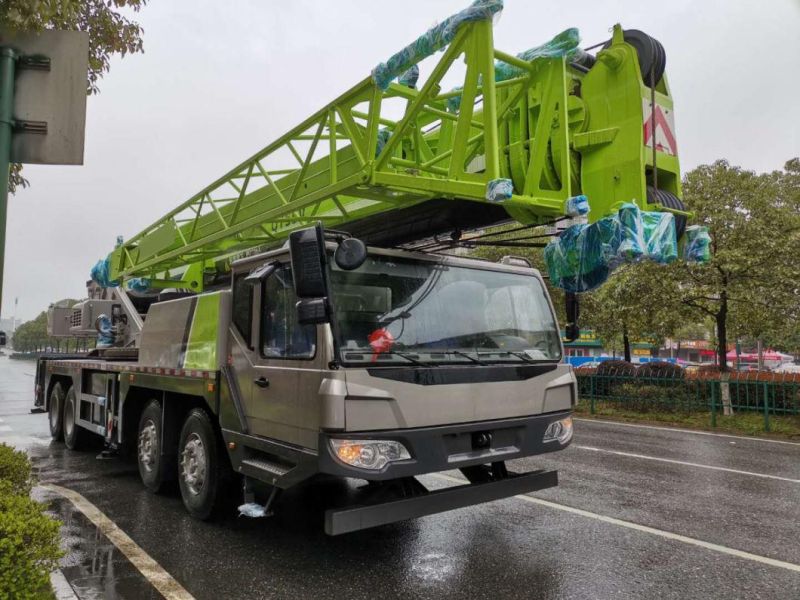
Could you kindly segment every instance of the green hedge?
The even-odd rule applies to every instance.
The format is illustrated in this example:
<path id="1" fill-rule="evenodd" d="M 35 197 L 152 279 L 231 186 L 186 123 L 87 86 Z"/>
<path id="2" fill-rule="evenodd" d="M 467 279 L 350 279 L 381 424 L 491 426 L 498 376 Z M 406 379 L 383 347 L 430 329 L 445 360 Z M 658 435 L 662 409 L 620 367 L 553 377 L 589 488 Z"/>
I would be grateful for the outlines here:
<path id="1" fill-rule="evenodd" d="M 33 482 L 30 463 L 24 452 L 17 451 L 4 444 L 0 444 L 0 600 L 53 598 L 48 574 L 57 567 L 57 562 L 62 553 L 59 548 L 60 537 L 59 532 L 60 523 L 44 513 L 45 506 L 32 500 L 29 495 Z"/>

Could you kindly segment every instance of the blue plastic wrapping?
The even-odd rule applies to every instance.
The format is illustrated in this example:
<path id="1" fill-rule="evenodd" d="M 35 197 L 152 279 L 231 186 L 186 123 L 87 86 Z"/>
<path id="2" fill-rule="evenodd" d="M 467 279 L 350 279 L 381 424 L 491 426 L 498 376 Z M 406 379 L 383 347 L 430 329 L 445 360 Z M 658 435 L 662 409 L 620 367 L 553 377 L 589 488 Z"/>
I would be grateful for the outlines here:
<path id="1" fill-rule="evenodd" d="M 511 179 L 500 178 L 498 179 L 491 180 L 487 183 L 485 197 L 489 202 L 501 203 L 511 198 L 513 194 L 513 183 Z"/>
<path id="2" fill-rule="evenodd" d="M 645 253 L 647 258 L 661 264 L 668 264 L 676 260 L 678 256 L 675 221 L 673 214 L 665 212 L 642 211 L 641 215 L 644 239 L 646 244 Z"/>
<path id="3" fill-rule="evenodd" d="M 615 253 L 616 255 L 612 260 L 615 266 L 622 262 L 633 262 L 639 259 L 645 252 L 646 245 L 644 240 L 642 223 L 640 209 L 634 204 L 625 202 L 619 210 L 617 216 L 621 226 L 621 242 Z"/>
<path id="4" fill-rule="evenodd" d="M 605 281 L 616 266 L 614 261 L 622 239 L 621 233 L 622 227 L 617 216 L 602 219 L 590 225 L 580 224 L 569 227 L 557 238 L 545 246 L 544 255 L 551 282 L 555 286 L 570 292 L 581 292 L 593 289 Z"/>
<path id="5" fill-rule="evenodd" d="M 118 281 L 109 279 L 109 257 L 107 257 L 98 261 L 91 269 L 90 274 L 91 279 L 104 288 L 120 286 Z"/>
<path id="6" fill-rule="evenodd" d="M 98 316 L 96 323 L 96 328 L 98 332 L 96 346 L 100 348 L 113 346 L 115 339 L 111 318 L 107 314 L 102 314 Z"/>
<path id="7" fill-rule="evenodd" d="M 126 285 L 128 289 L 133 290 L 139 292 L 144 292 L 150 289 L 150 280 L 146 278 L 133 278 L 126 281 Z"/>
<path id="8" fill-rule="evenodd" d="M 640 211 L 634 204 L 625 203 L 615 215 L 603 218 L 590 225 L 580 224 L 569 227 L 547 245 L 543 253 L 552 285 L 570 292 L 583 292 L 592 290 L 605 282 L 614 270 L 623 263 L 646 259 L 665 264 L 677 259 L 677 246 L 674 216 L 670 213 Z"/>
<path id="9" fill-rule="evenodd" d="M 570 28 L 554 36 L 550 41 L 541 45 L 527 50 L 516 55 L 520 59 L 529 63 L 540 58 L 553 58 L 565 56 L 570 57 L 575 54 L 579 53 L 580 34 L 578 28 Z M 497 60 L 495 64 L 495 80 L 499 82 L 526 74 L 524 70 L 516 66 Z"/>
<path id="10" fill-rule="evenodd" d="M 565 214 L 573 217 L 584 216 L 588 214 L 590 210 L 590 207 L 588 197 L 584 195 L 579 195 L 567 199 L 564 210 Z"/>
<path id="11" fill-rule="evenodd" d="M 418 80 L 420 72 L 418 65 L 414 64 L 407 70 L 398 77 L 398 83 L 406 86 L 410 88 L 415 88 Z"/>
<path id="12" fill-rule="evenodd" d="M 682 256 L 685 261 L 698 263 L 704 263 L 710 261 L 710 247 L 711 239 L 707 227 L 694 225 L 687 227 L 684 234 Z"/>
<path id="13" fill-rule="evenodd" d="M 377 140 L 376 151 L 375 153 L 376 157 L 381 153 L 384 147 L 388 141 L 391 135 L 391 131 L 386 128 L 380 128 L 377 135 Z"/>
<path id="14" fill-rule="evenodd" d="M 419 62 L 445 47 L 452 41 L 461 25 L 468 22 L 490 19 L 503 8 L 503 0 L 475 0 L 469 7 L 444 20 L 388 59 L 386 63 L 381 63 L 372 70 L 372 79 L 381 90 L 387 90 L 391 81 Z"/>
<path id="15" fill-rule="evenodd" d="M 570 28 L 560 33 L 544 44 L 517 54 L 517 57 L 526 62 L 531 62 L 540 58 L 553 58 L 565 56 L 570 57 L 581 55 L 582 51 L 577 45 L 581 42 L 578 28 Z M 523 69 L 501 61 L 496 61 L 494 66 L 495 74 L 495 80 L 498 82 L 520 76 L 526 73 Z M 460 107 L 461 95 L 449 97 L 446 102 L 449 112 L 457 112 Z M 457 91 L 463 88 L 457 87 L 451 91 Z"/>

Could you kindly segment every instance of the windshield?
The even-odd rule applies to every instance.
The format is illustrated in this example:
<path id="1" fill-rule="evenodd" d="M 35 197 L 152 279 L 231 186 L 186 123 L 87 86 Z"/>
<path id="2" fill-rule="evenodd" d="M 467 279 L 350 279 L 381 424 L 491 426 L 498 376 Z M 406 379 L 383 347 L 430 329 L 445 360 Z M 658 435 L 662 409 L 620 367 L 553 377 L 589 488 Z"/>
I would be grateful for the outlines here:
<path id="1" fill-rule="evenodd" d="M 542 283 L 533 276 L 507 272 L 451 266 L 430 261 L 372 255 L 356 271 L 342 271 L 333 265 L 331 276 L 340 350 L 343 362 L 350 364 L 397 364 L 529 362 L 559 360 L 561 356 L 559 334 Z"/>

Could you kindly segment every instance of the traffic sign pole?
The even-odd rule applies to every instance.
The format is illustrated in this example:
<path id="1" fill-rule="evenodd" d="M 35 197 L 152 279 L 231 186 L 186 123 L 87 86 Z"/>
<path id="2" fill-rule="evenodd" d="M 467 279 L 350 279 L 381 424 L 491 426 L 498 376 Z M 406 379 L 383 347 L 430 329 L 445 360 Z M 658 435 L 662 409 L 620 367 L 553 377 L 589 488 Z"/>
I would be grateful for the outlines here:
<path id="1" fill-rule="evenodd" d="M 2 47 L 0 51 L 0 306 L 2 306 L 3 276 L 8 198 L 9 176 L 12 135 L 14 123 L 13 114 L 16 53 L 12 48 Z"/>

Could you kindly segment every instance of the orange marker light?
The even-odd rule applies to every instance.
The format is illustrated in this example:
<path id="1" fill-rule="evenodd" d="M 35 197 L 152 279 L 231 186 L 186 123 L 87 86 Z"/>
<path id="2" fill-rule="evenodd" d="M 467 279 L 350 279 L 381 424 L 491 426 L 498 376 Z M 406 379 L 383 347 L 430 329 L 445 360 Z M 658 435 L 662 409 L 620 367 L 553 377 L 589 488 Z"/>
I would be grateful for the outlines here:
<path id="1" fill-rule="evenodd" d="M 358 444 L 349 444 L 340 446 L 336 450 L 339 459 L 348 464 L 353 464 L 359 459 L 361 452 L 362 446 Z"/>

